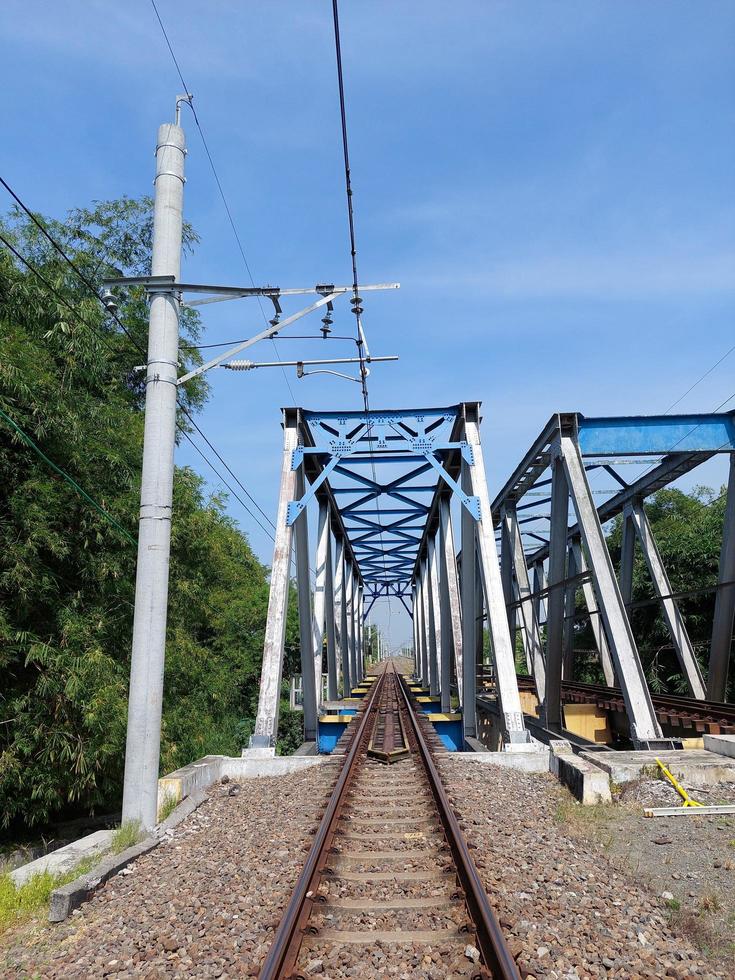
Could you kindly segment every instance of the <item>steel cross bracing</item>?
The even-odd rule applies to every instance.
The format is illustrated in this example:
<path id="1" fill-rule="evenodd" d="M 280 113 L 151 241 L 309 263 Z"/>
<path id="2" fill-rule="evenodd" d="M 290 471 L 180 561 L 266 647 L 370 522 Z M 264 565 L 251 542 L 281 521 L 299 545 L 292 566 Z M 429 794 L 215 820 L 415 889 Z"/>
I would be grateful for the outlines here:
<path id="1" fill-rule="evenodd" d="M 465 735 L 475 736 L 474 705 L 476 641 L 464 645 L 464 636 L 475 636 L 476 594 L 486 609 L 497 678 L 504 743 L 511 748 L 527 743 L 492 531 L 492 520 L 479 433 L 479 402 L 448 407 L 380 411 L 318 412 L 296 409 L 284 410 L 285 445 L 259 706 L 251 750 L 273 752 L 276 737 L 288 589 L 288 562 L 293 538 L 296 544 L 306 740 L 315 738 L 320 696 L 325 631 L 330 700 L 341 690 L 344 697 L 364 677 L 363 622 L 378 599 L 396 597 L 414 620 L 417 675 L 441 700 L 442 710 L 450 711 L 452 687 L 464 705 Z M 462 563 L 472 592 L 469 624 L 462 618 L 458 566 L 452 524 L 451 499 L 462 514 Z M 308 576 L 307 509 L 313 501 L 319 509 L 314 594 Z M 331 626 L 325 612 L 332 596 Z"/>
<path id="2" fill-rule="evenodd" d="M 574 412 L 554 415 L 493 502 L 492 511 L 500 545 L 506 607 L 511 634 L 519 627 L 529 669 L 533 676 L 545 726 L 552 731 L 562 731 L 561 682 L 573 678 L 575 594 L 581 588 L 605 680 L 609 687 L 617 681 L 622 689 L 634 742 L 644 748 L 663 741 L 647 687 L 630 622 L 633 559 L 636 546 L 641 548 L 680 666 L 694 697 L 721 700 L 725 698 L 735 605 L 735 413 L 639 417 L 587 418 Z M 667 485 L 718 453 L 730 454 L 730 474 L 711 644 L 709 675 L 705 683 L 643 505 L 644 498 Z M 602 526 L 620 514 L 623 520 L 621 567 L 617 578 L 605 543 Z M 611 488 L 593 491 L 588 476 L 595 472 L 604 473 Z M 632 479 L 619 468 L 632 464 L 644 466 L 643 472 Z M 546 628 L 545 649 L 541 645 L 539 626 L 542 620 Z M 593 492 L 607 497 L 595 507 Z M 569 504 L 577 521 L 569 525 Z"/>

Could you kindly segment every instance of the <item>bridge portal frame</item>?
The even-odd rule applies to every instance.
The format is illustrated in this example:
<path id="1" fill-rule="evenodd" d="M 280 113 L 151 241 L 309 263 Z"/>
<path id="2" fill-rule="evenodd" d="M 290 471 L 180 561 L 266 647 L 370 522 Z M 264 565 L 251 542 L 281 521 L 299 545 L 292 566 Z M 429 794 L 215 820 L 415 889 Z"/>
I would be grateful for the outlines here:
<path id="1" fill-rule="evenodd" d="M 606 684 L 611 686 L 616 678 L 623 692 L 633 739 L 639 748 L 657 747 L 662 741 L 629 620 L 634 550 L 639 543 L 681 666 L 694 697 L 724 700 L 735 613 L 735 412 L 692 415 L 587 418 L 577 413 L 555 413 L 493 502 L 494 521 L 517 594 L 506 601 L 509 612 L 521 609 L 523 643 L 530 663 L 534 662 L 535 638 L 532 627 L 534 611 L 540 622 L 542 600 L 546 600 L 546 648 L 543 655 L 543 672 L 532 671 L 546 728 L 561 731 L 561 678 L 571 670 L 571 622 L 568 601 L 582 587 Z M 644 498 L 672 482 L 718 453 L 730 454 L 730 471 L 712 637 L 709 678 L 705 684 L 643 506 Z M 624 517 L 620 583 L 616 578 L 602 531 L 603 524 L 620 514 Z M 621 488 L 595 508 L 587 474 L 598 467 L 604 469 Z M 638 479 L 628 484 L 614 464 L 640 458 L 653 460 Z M 507 527 L 517 527 L 526 541 L 518 554 Z M 541 500 L 524 501 L 525 494 L 544 488 Z M 529 566 L 534 570 L 534 591 L 525 590 Z M 538 521 L 549 521 L 548 536 L 539 535 Z M 569 501 L 578 521 L 569 526 Z M 551 513 L 537 513 L 536 508 L 549 504 Z M 548 564 L 548 586 L 544 580 L 544 563 Z"/>
<path id="2" fill-rule="evenodd" d="M 412 600 L 417 674 L 449 711 L 452 672 L 457 679 L 466 736 L 475 736 L 476 659 L 483 640 L 475 618 L 486 608 L 505 748 L 523 748 L 530 740 L 524 724 L 504 600 L 479 431 L 480 403 L 469 402 L 447 408 L 316 413 L 300 408 L 283 409 L 284 450 L 259 703 L 250 751 L 267 754 L 275 753 L 283 662 L 292 542 L 296 538 L 305 739 L 316 735 L 325 631 L 330 691 L 338 690 L 341 672 L 343 697 L 365 676 L 363 620 L 378 598 L 389 595 Z M 307 505 L 314 498 L 319 505 L 314 596 L 312 601 L 308 559 Z M 450 499 L 456 500 L 462 513 L 461 576 L 455 552 Z M 376 465 L 398 464 L 409 469 L 390 479 L 377 478 Z M 328 618 L 326 608 L 330 588 L 334 588 L 335 615 Z M 334 584 L 329 571 L 336 541 Z M 471 621 L 461 615 L 464 601 Z M 337 477 L 349 484 L 336 486 Z"/>

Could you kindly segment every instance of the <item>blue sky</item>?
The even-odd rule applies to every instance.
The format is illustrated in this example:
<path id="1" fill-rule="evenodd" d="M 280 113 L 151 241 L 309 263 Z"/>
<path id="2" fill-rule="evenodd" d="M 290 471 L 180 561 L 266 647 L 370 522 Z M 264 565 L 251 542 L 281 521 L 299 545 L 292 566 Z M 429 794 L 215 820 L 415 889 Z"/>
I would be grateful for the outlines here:
<path id="1" fill-rule="evenodd" d="M 372 406 L 397 407 L 481 399 L 490 490 L 498 489 L 553 410 L 577 410 L 589 415 L 662 412 L 732 345 L 735 307 L 735 4 L 708 0 L 544 0 L 371 3 L 343 0 L 341 12 L 361 280 L 402 282 L 401 291 L 366 297 L 365 325 L 373 354 L 400 354 L 398 365 L 376 366 L 370 380 Z M 284 286 L 350 279 L 331 19 L 329 0 L 159 0 L 159 7 L 196 104 L 256 281 Z M 0 171 L 32 208 L 55 215 L 93 200 L 150 193 L 156 127 L 170 118 L 180 86 L 148 0 L 117 4 L 95 0 L 4 0 L 0 16 L 5 84 Z M 264 508 L 274 516 L 281 448 L 279 407 L 293 401 L 280 371 L 216 374 L 201 425 Z M 201 282 L 245 283 L 246 274 L 195 128 L 185 115 L 189 146 L 185 208 L 203 240 L 185 275 Z M 291 372 L 288 380 L 298 402 L 309 408 L 359 407 L 359 386 L 323 377 L 298 381 Z M 240 303 L 214 307 L 205 318 L 207 342 L 249 335 L 262 325 L 257 306 Z M 710 411 L 735 390 L 734 353 L 676 409 Z M 320 344 L 280 341 L 281 358 L 319 356 Z M 271 542 L 255 527 L 250 540 L 263 560 L 270 563 Z M 392 611 L 391 641 L 408 639 L 407 622 Z M 345 304 L 337 309 L 335 333 L 353 331 Z M 251 521 L 234 501 L 229 509 L 249 532 Z M 266 343 L 252 355 L 272 361 L 274 348 Z M 329 356 L 349 355 L 351 346 L 332 343 Z M 722 467 L 709 468 L 709 483 L 722 480 Z M 200 465 L 184 446 L 178 461 Z"/>

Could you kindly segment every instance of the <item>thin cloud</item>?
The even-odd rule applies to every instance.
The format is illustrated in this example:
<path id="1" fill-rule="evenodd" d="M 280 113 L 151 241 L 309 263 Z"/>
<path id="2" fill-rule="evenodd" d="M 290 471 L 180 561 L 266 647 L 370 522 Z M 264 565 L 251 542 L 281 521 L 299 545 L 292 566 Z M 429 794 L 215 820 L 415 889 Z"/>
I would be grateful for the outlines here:
<path id="1" fill-rule="evenodd" d="M 464 263 L 458 268 L 447 269 L 446 264 L 428 275 L 425 269 L 411 278 L 412 284 L 437 289 L 470 291 L 485 298 L 492 296 L 504 298 L 580 297 L 601 300 L 607 299 L 700 293 L 735 293 L 735 250 L 701 255 L 650 253 L 569 254 L 565 255 L 518 256 L 510 260 Z"/>

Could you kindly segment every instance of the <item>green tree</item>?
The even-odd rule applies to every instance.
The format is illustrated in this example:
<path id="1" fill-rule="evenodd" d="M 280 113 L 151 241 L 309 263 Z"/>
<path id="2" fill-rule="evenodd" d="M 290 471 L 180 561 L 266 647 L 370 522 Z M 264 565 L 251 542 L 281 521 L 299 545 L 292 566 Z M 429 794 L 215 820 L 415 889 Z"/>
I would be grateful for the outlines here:
<path id="1" fill-rule="evenodd" d="M 677 601 L 703 672 L 706 676 L 725 506 L 724 487 L 719 494 L 708 488 L 698 487 L 688 493 L 675 489 L 662 489 L 645 500 L 645 509 L 670 580 L 672 594 L 685 593 Z M 648 681 L 654 691 L 687 692 L 688 688 L 678 662 L 642 552 L 637 543 L 634 564 L 631 623 Z M 581 615 L 575 626 L 575 677 L 579 680 L 602 683 L 602 673 L 597 660 L 592 633 L 583 614 L 586 608 L 581 590 L 577 590 L 576 612 Z M 606 539 L 614 562 L 619 571 L 623 518 L 617 517 Z"/>
<path id="2" fill-rule="evenodd" d="M 3 223 L 3 232 L 53 287 L 55 294 L 4 250 L 0 254 L 0 408 L 121 525 L 121 532 L 39 457 L 0 416 L 0 729 L 0 819 L 5 826 L 41 824 L 64 815 L 115 805 L 121 796 L 135 572 L 135 546 L 143 429 L 141 365 L 147 337 L 147 304 L 140 288 L 122 293 L 118 315 L 133 341 L 122 331 L 33 224 L 14 211 Z M 192 470 L 176 468 L 162 746 L 162 769 L 168 771 L 208 752 L 238 752 L 256 701 L 268 591 L 267 570 L 255 558 L 244 535 L 225 514 L 223 498 L 205 498 L 202 480 Z M 108 273 L 145 274 L 150 269 L 151 201 L 124 200 L 72 212 L 65 222 L 43 222 L 84 274 L 96 283 Z M 196 313 L 185 309 L 182 321 L 182 369 L 201 362 L 194 345 L 201 329 Z M 182 392 L 182 402 L 194 413 L 207 399 L 207 382 L 198 378 Z M 188 226 L 184 234 L 185 249 L 192 249 L 197 237 Z M 296 632 L 290 616 L 289 644 Z"/>

